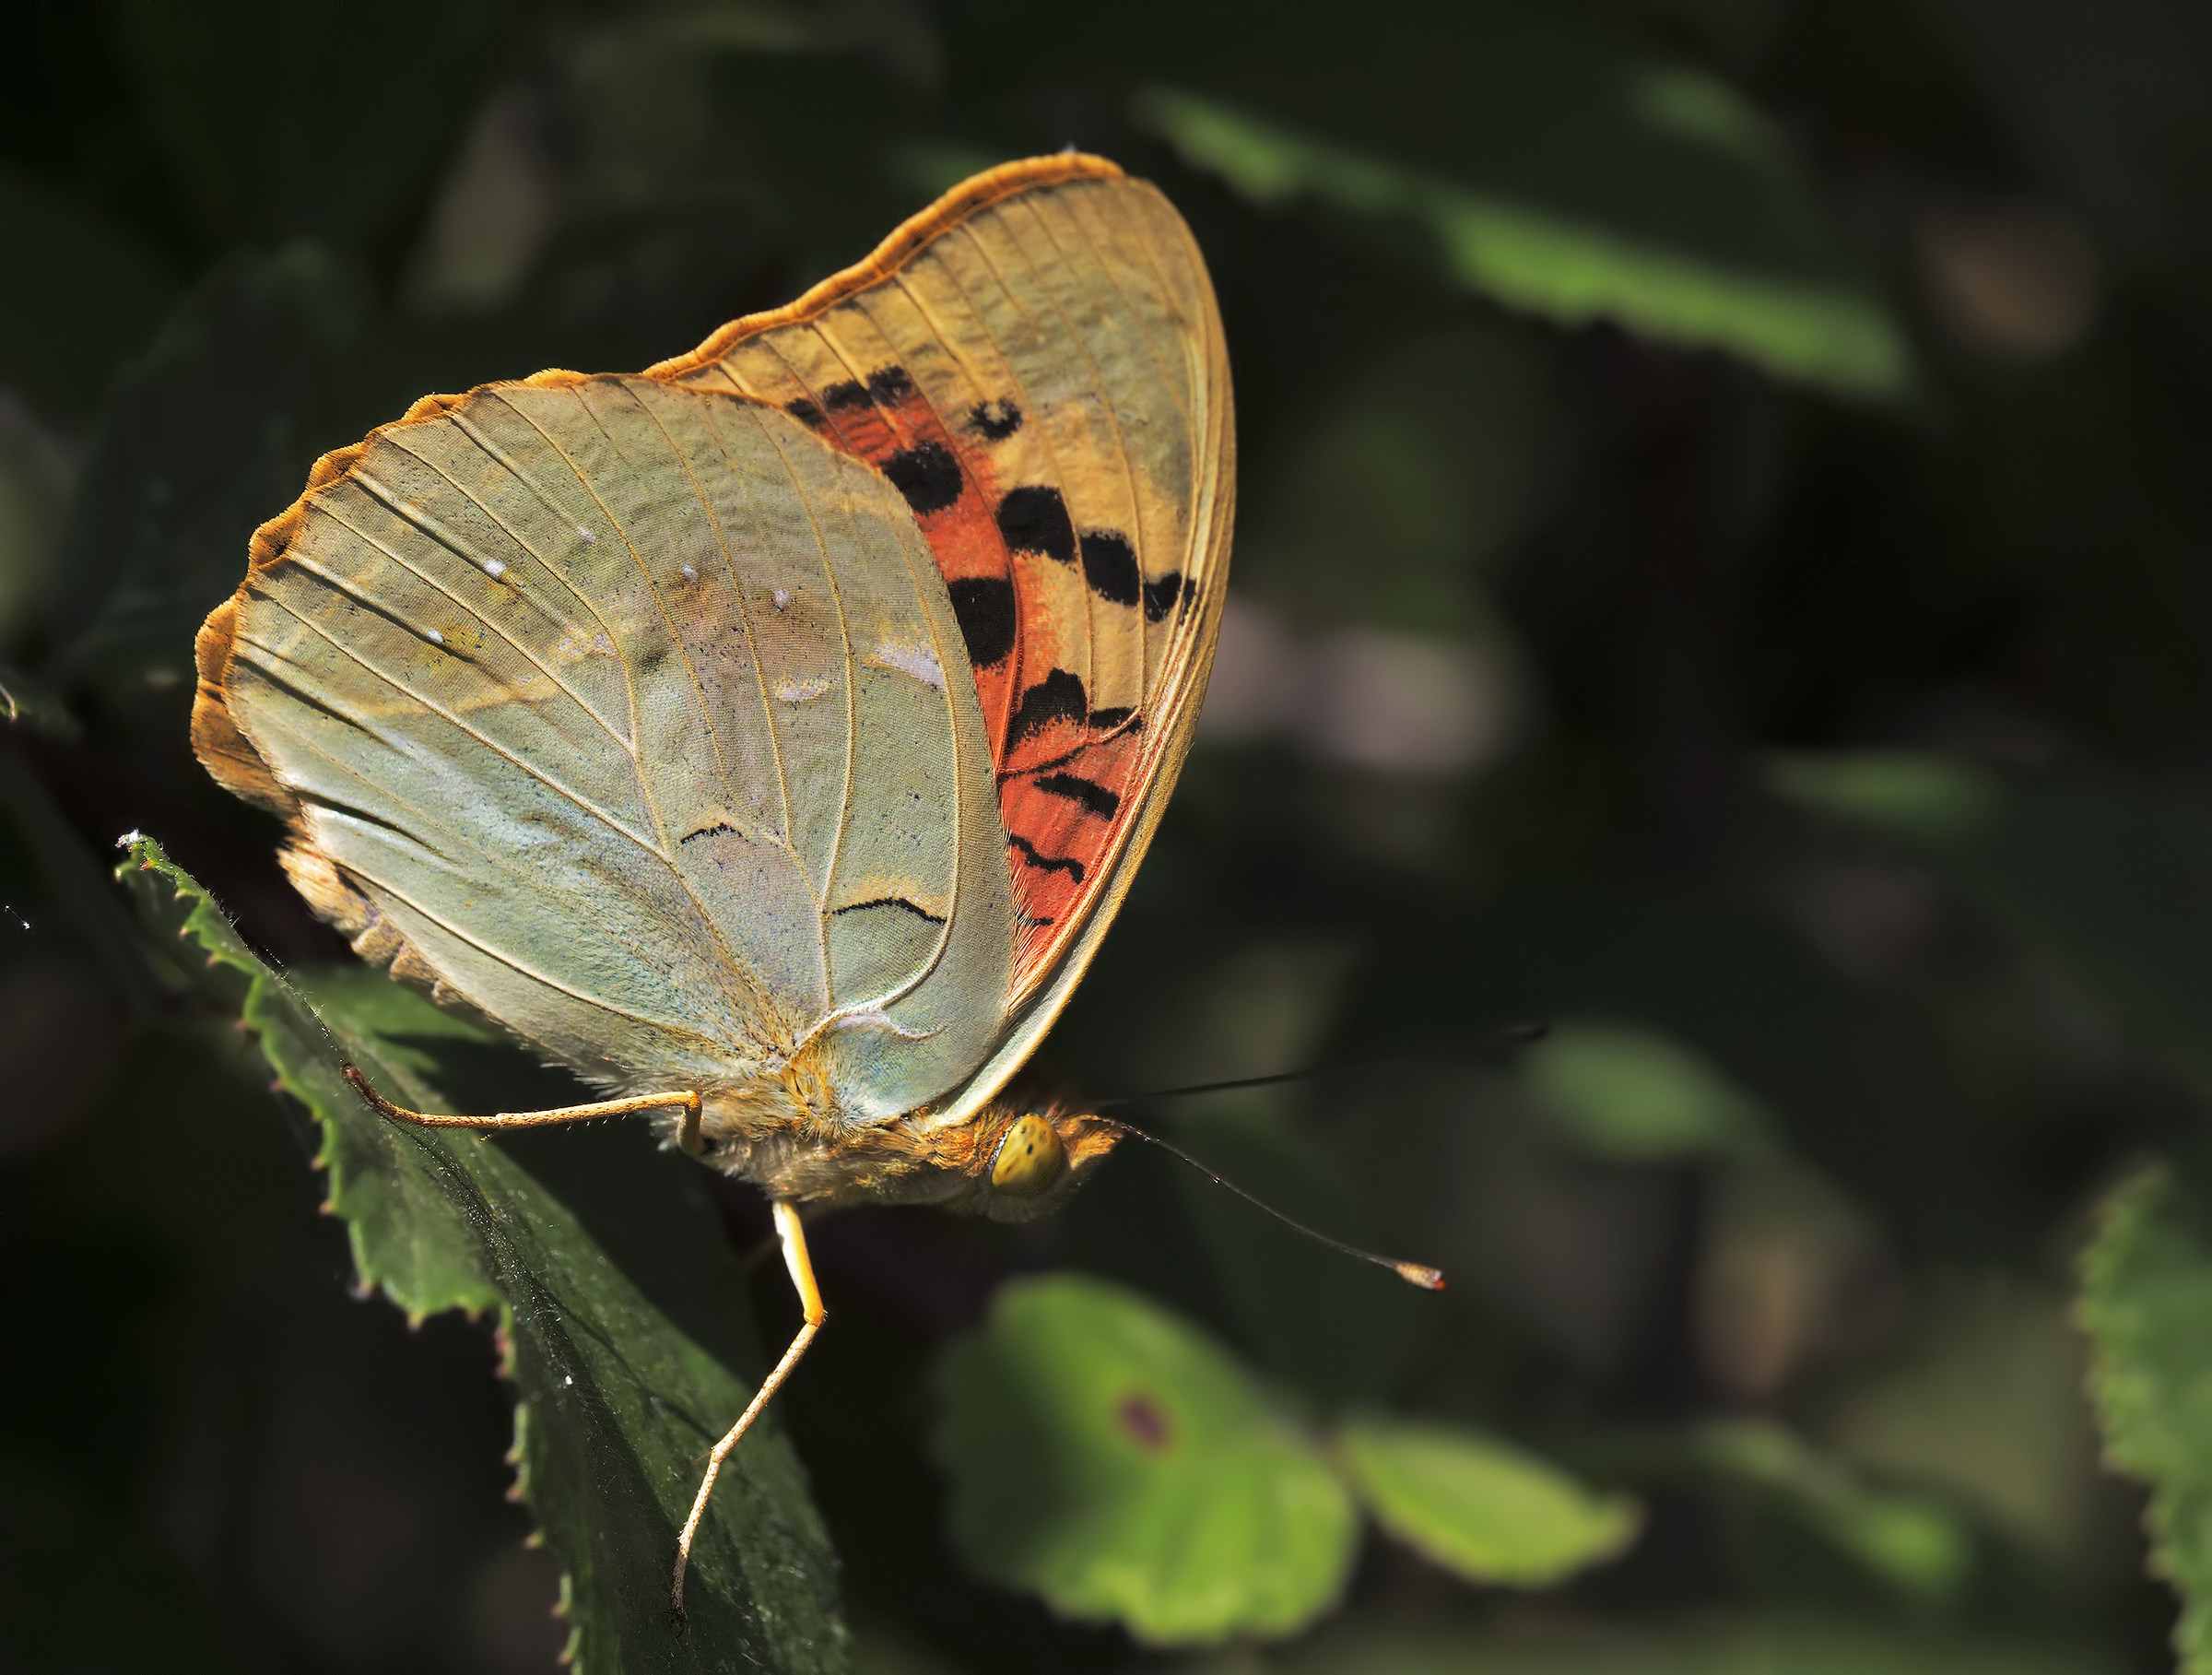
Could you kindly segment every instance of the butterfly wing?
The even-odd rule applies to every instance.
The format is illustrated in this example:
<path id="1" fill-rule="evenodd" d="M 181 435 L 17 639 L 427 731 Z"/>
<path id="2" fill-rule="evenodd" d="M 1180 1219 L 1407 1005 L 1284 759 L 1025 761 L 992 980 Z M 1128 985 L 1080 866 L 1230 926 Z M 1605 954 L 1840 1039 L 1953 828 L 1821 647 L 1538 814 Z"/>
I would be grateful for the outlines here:
<path id="1" fill-rule="evenodd" d="M 877 466 L 910 504 L 945 579 L 982 702 L 1018 915 L 1014 976 L 1000 1041 L 950 1108 L 954 1117 L 985 1101 L 1031 1052 L 1088 963 L 1142 857 L 1187 750 L 1218 630 L 1233 501 L 1232 399 L 1220 318 L 1190 230 L 1159 193 L 1101 159 L 1070 154 L 1001 166 L 969 182 L 900 228 L 872 256 L 781 311 L 739 321 L 651 374 L 692 387 L 728 390 L 781 407 L 837 449 Z"/>
<path id="2" fill-rule="evenodd" d="M 403 421 L 321 463 L 300 501 L 257 534 L 246 584 L 202 629 L 194 746 L 218 780 L 290 820 L 294 880 L 369 953 L 466 1000 L 603 1084 L 711 1086 L 774 1073 L 811 1036 L 846 1115 L 865 1120 L 910 1109 L 963 1083 L 996 1042 L 1015 929 L 982 709 L 963 669 L 959 626 L 905 501 L 883 478 L 772 407 L 663 381 L 556 374 L 419 403 Z"/>

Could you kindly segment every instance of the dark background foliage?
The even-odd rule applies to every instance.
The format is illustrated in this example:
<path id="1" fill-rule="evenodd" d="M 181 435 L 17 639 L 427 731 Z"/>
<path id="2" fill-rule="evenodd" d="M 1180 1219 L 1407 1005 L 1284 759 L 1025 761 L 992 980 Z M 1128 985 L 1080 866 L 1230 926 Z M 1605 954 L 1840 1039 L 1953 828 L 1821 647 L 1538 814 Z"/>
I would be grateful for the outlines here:
<path id="1" fill-rule="evenodd" d="M 155 832 L 279 962 L 345 958 L 282 883 L 269 820 L 218 793 L 188 752 L 191 632 L 315 458 L 433 391 L 553 366 L 639 369 L 842 265 L 970 168 L 1077 143 L 1159 183 L 1193 223 L 1219 288 L 1238 384 L 1241 493 L 1232 607 L 1200 744 L 1122 922 L 1046 1056 L 1100 1095 L 1317 1064 L 1298 1089 L 1157 1106 L 1163 1129 L 1292 1210 L 1453 1271 L 1435 1302 L 1295 1243 L 1152 1155 L 1125 1157 L 1057 1222 L 1012 1232 L 901 1211 L 851 1212 L 818 1234 L 833 1320 L 784 1408 L 837 1548 L 864 1666 L 986 1671 L 1124 1667 L 1155 1656 L 971 1579 L 946 1537 L 930 1369 L 1009 1273 L 1073 1266 L 1184 1310 L 1315 1411 L 1359 1401 L 1485 1426 L 1645 1497 L 1646 1531 L 1626 1558 L 1540 1597 L 1467 1588 L 1371 1536 L 1337 1621 L 1296 1668 L 1521 1668 L 1500 1646 L 1549 1646 L 1544 1669 L 1737 1669 L 1743 1634 L 1781 1634 L 1799 1667 L 1902 1670 L 2029 1642 L 2080 1669 L 2164 1668 L 2176 1600 L 2147 1576 L 2140 1489 L 2102 1471 L 2071 1292 L 2097 1200 L 2149 1152 L 2190 1158 L 2206 1090 L 2212 870 L 2212 11 L 2172 0 L 1589 0 L 1518 9 L 1438 4 L 1049 6 L 971 1 L 17 0 L 0 28 L 0 1669 L 525 1670 L 553 1667 L 556 1570 L 505 1498 L 510 1418 L 483 1327 L 359 1301 L 292 1112 L 243 1035 L 162 980 L 106 869 L 118 833 Z M 795 1317 L 771 1263 L 751 1301 L 768 1340 Z M 767 1225 L 756 1198 L 719 1198 L 739 1245 Z M 1500 1051 L 1495 1031 L 1525 1019 L 1557 1026 L 1537 1049 Z M 1935 1546 L 1882 1542 L 1900 1505 Z"/>

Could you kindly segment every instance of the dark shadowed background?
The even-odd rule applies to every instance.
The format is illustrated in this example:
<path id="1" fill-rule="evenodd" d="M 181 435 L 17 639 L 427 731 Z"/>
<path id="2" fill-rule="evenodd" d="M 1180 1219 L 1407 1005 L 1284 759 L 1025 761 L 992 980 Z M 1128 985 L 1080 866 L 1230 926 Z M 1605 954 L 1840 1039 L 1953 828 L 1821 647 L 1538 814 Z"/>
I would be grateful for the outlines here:
<path id="1" fill-rule="evenodd" d="M 2105 1445 L 2181 1499 L 2211 1476 L 2212 1422 L 2183 1398 L 2138 1448 L 2124 1421 L 2167 1388 L 2102 1332 L 2113 1432 L 2100 1443 L 2078 1268 L 2104 1198 L 2160 1154 L 2192 1192 L 2212 1052 L 2212 11 L 2185 0 L 1610 0 L 1509 6 L 812 0 L 17 0 L 0 18 L 0 1670 L 535 1671 L 555 1667 L 557 1567 L 508 1497 L 511 1417 L 488 1327 L 355 1297 L 344 1228 L 321 1214 L 312 1133 L 234 1020 L 170 978 L 110 875 L 120 833 L 155 833 L 282 964 L 347 959 L 280 878 L 274 822 L 218 791 L 190 756 L 191 634 L 313 462 L 424 395 L 540 369 L 639 370 L 839 267 L 971 169 L 1077 144 L 1158 183 L 1193 224 L 1219 290 L 1237 383 L 1241 489 L 1231 595 L 1198 745 L 1126 911 L 1044 1056 L 1097 1095 L 1315 1066 L 1302 1085 L 1149 1106 L 1161 1131 L 1317 1223 L 1450 1269 L 1437 1300 L 1296 1243 L 1154 1154 L 1124 1156 L 1055 1222 L 1015 1231 L 888 1209 L 825 1221 L 816 1248 L 834 1317 L 783 1410 L 836 1547 L 863 1670 L 1111 1669 L 1187 1661 L 982 1582 L 947 1534 L 935 1367 L 1009 1274 L 1071 1268 L 1118 1281 L 1201 1324 L 1298 1412 L 1390 1410 L 1480 1427 L 1642 1502 L 1627 1553 L 1547 1590 L 1473 1587 L 1374 1533 L 1315 1639 L 1218 1655 L 1208 1669 L 1884 1670 L 2165 1668 L 2178 1601 L 2147 1574 L 2144 1488 L 2100 1464 Z M 796 1319 L 772 1261 L 748 1301 L 767 1341 Z M 767 1228 L 757 1197 L 715 1186 L 740 1247 Z M 2182 1252 L 2167 1294 L 2212 1299 L 2212 1268 Z"/>

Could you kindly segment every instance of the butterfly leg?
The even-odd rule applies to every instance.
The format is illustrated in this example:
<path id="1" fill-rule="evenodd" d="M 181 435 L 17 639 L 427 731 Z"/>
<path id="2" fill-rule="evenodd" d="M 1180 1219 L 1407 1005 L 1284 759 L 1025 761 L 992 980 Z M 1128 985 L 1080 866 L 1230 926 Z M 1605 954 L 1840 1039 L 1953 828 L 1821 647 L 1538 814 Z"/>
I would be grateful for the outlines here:
<path id="1" fill-rule="evenodd" d="M 485 1130 L 507 1129 L 611 1117 L 660 1109 L 680 1108 L 685 1112 L 677 1142 L 686 1151 L 700 1151 L 700 1096 L 695 1091 L 645 1095 L 531 1112 L 470 1115 L 426 1114 L 398 1106 L 377 1093 L 356 1066 L 349 1063 L 343 1068 L 346 1078 L 372 1107 L 386 1118 L 430 1127 L 465 1127 Z"/>
<path id="2" fill-rule="evenodd" d="M 720 1469 L 773 1394 L 789 1376 L 828 1316 L 814 1275 L 798 1209 L 787 1200 L 775 1200 L 771 1206 L 784 1257 L 802 1306 L 804 1319 L 799 1331 L 733 1427 L 709 1454 L 707 1468 L 679 1539 L 671 1598 L 671 1618 L 680 1626 L 684 1619 L 682 1598 L 689 1552 Z"/>

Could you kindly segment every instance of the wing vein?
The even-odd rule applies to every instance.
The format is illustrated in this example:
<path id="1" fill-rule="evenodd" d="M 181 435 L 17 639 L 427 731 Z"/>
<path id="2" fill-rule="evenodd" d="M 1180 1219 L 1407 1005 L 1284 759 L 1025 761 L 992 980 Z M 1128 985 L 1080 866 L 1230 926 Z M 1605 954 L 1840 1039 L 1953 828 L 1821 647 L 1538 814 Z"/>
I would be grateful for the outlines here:
<path id="1" fill-rule="evenodd" d="M 1020 395 L 1024 412 L 1037 411 L 1033 392 L 1018 372 L 1012 357 L 989 326 L 987 313 L 980 308 L 950 265 L 939 262 L 949 288 L 969 308 L 982 329 L 982 336 L 1000 350 L 1009 383 Z M 971 223 L 965 222 L 954 230 L 965 239 L 999 289 L 1012 313 L 1035 331 L 1034 319 L 1023 306 L 1003 271 L 977 236 Z M 1039 442 L 1049 463 L 1053 487 L 1063 492 L 1070 478 L 1048 425 L 1039 424 Z M 1081 591 L 1086 604 L 1083 620 L 1083 674 L 1087 697 L 1092 688 L 1092 650 L 1096 631 L 1087 585 Z M 1026 662 L 1017 666 L 1026 671 Z"/>
<path id="2" fill-rule="evenodd" d="M 712 519 L 727 577 L 734 594 L 752 669 L 782 813 L 782 837 L 795 850 L 795 825 L 783 745 L 776 725 L 775 711 L 767 688 L 766 671 L 760 658 L 759 642 L 742 577 L 720 517 Z M 748 507 L 757 505 L 753 488 L 733 456 L 719 423 L 711 419 L 707 427 Z M 743 395 L 747 420 L 760 426 L 759 408 L 765 405 Z"/>
<path id="3" fill-rule="evenodd" d="M 653 843 L 595 803 L 538 768 L 495 739 L 461 719 L 458 715 L 358 655 L 318 623 L 292 609 L 288 604 L 271 596 L 269 600 L 358 666 L 447 723 L 523 773 L 651 855 L 665 863 L 667 856 Z"/>
<path id="4" fill-rule="evenodd" d="M 582 695 L 572 687 L 532 651 L 498 624 L 418 567 L 404 554 L 347 518 L 324 498 L 314 501 L 316 510 L 407 572 L 500 637 L 589 716 L 627 756 L 632 748 Z M 400 620 L 386 605 L 317 560 L 288 552 L 289 560 L 341 594 L 396 623 Z"/>
<path id="5" fill-rule="evenodd" d="M 846 737 L 839 811 L 820 893 L 819 909 L 828 909 L 853 805 L 853 778 L 857 750 L 857 719 L 858 693 L 851 627 L 829 549 L 811 496 L 806 493 L 781 439 L 771 430 L 763 432 L 785 466 L 813 531 L 836 618 L 845 665 Z M 818 911 L 818 947 L 824 995 L 834 993 L 829 964 L 827 923 Z"/>

